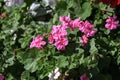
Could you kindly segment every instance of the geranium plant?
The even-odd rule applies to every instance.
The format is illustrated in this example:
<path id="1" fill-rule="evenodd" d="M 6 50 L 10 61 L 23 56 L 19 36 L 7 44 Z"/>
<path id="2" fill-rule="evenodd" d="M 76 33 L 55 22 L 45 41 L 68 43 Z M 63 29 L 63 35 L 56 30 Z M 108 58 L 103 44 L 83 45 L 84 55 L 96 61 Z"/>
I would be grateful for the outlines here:
<path id="1" fill-rule="evenodd" d="M 29 1 L 23 0 L 19 4 L 19 1 L 13 0 L 13 2 L 8 2 L 1 0 L 0 1 L 0 46 L 0 80 L 58 80 L 119 80 L 120 78 L 120 39 L 120 22 L 119 7 L 120 1 L 118 0 L 112 1 L 114 0 L 55 0 L 38 0 L 37 2 L 33 0 Z"/>

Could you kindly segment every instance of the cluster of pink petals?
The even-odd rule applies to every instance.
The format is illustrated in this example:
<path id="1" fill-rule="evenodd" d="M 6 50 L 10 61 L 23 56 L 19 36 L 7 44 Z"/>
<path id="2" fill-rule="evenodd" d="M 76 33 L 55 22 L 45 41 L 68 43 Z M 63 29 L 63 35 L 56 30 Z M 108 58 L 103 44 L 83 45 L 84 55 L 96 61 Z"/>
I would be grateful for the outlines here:
<path id="1" fill-rule="evenodd" d="M 80 78 L 80 80 L 90 80 L 88 76 L 85 74 L 83 74 Z"/>
<path id="2" fill-rule="evenodd" d="M 46 43 L 47 42 L 43 41 L 43 37 L 42 36 L 38 36 L 34 38 L 33 37 L 32 43 L 31 41 L 30 48 L 31 48 L 35 47 L 41 50 L 42 49 L 42 45 L 43 47 Z"/>
<path id="3" fill-rule="evenodd" d="M 73 32 L 75 28 L 78 28 L 83 34 L 82 39 L 81 37 L 80 41 L 84 46 L 88 41 L 88 37 L 90 37 L 95 36 L 93 35 L 97 32 L 94 30 L 94 25 L 90 24 L 90 22 L 89 21 L 85 21 L 85 22 L 81 20 L 78 18 L 74 20 L 71 20 L 71 18 L 67 16 L 60 16 L 60 18 L 59 19 L 62 24 L 63 25 L 53 25 L 52 30 L 48 38 L 49 39 L 49 43 L 52 44 L 54 44 L 57 48 L 59 50 L 63 50 L 66 48 L 64 47 L 68 45 L 68 41 L 66 37 L 67 36 L 67 32 L 66 29 L 69 28 L 70 28 Z"/>
<path id="4" fill-rule="evenodd" d="M 81 37 L 80 42 L 84 45 L 88 42 L 88 38 L 94 36 L 96 32 L 94 29 L 94 25 L 93 25 L 88 21 L 86 20 L 85 22 L 81 20 L 78 18 L 74 20 L 71 20 L 70 17 L 66 16 L 61 16 L 60 18 L 60 22 L 63 22 L 61 23 L 67 27 L 65 28 L 69 28 L 73 31 L 76 27 L 77 28 L 83 33 L 82 39 Z"/>
<path id="5" fill-rule="evenodd" d="M 87 36 L 85 35 L 83 35 L 80 40 L 80 42 L 81 42 L 83 46 L 88 43 L 89 40 Z"/>
<path id="6" fill-rule="evenodd" d="M 81 37 L 80 41 L 83 45 L 83 46 L 90 40 L 87 38 L 94 36 L 94 35 L 96 31 L 94 29 L 94 25 L 90 24 L 90 23 L 89 21 L 85 21 L 85 22 L 81 20 L 78 18 L 74 20 L 71 20 L 70 17 L 66 16 L 60 16 L 60 17 L 59 19 L 62 24 L 60 25 L 54 25 L 52 26 L 52 30 L 49 36 L 48 37 L 49 43 L 54 45 L 58 50 L 64 50 L 65 48 L 68 44 L 67 34 L 67 30 L 65 29 L 69 28 L 73 31 L 76 27 L 77 28 L 83 33 L 82 39 Z M 36 36 L 38 37 L 34 38 L 30 45 L 30 49 L 31 48 L 35 47 L 41 50 L 42 48 L 46 43 L 47 42 L 43 41 L 43 37 L 41 36 Z"/>
<path id="7" fill-rule="evenodd" d="M 68 41 L 66 36 L 67 36 L 66 26 L 64 25 L 53 25 L 52 30 L 48 38 L 50 44 L 54 44 L 58 50 L 63 50 L 66 48 L 64 47 L 68 45 Z"/>
<path id="8" fill-rule="evenodd" d="M 81 20 L 79 19 L 71 20 L 70 17 L 66 16 L 60 16 L 60 20 L 59 18 L 60 22 L 62 22 L 62 25 L 66 26 L 66 28 L 70 28 L 72 31 L 76 28 L 78 27 L 81 22 Z"/>
<path id="9" fill-rule="evenodd" d="M 0 76 L 0 80 L 4 80 L 4 77 L 1 73 Z"/>
<path id="10" fill-rule="evenodd" d="M 116 29 L 119 23 L 118 19 L 117 21 L 117 16 L 113 16 L 113 17 L 108 16 L 108 19 L 106 21 L 105 28 L 109 29 L 110 30 Z"/>
<path id="11" fill-rule="evenodd" d="M 60 18 L 59 19 L 61 23 L 62 21 L 62 24 L 66 26 L 70 25 L 71 20 L 70 17 L 66 16 L 60 16 Z"/>
<path id="12" fill-rule="evenodd" d="M 89 39 L 87 38 L 94 36 L 96 32 L 94 29 L 94 25 L 93 25 L 88 21 L 86 20 L 85 22 L 81 22 L 79 26 L 79 30 L 84 33 L 81 39 L 80 38 L 80 42 L 81 42 L 83 46 L 88 43 Z"/>
<path id="13" fill-rule="evenodd" d="M 60 38 L 60 39 L 56 41 L 54 45 L 56 46 L 58 50 L 65 50 L 65 46 L 69 45 L 68 44 L 68 39 L 63 37 L 64 38 Z"/>
<path id="14" fill-rule="evenodd" d="M 95 36 L 93 35 L 97 32 L 94 30 L 94 25 L 90 24 L 90 22 L 86 20 L 86 21 L 81 23 L 79 26 L 79 30 L 84 33 L 84 35 L 88 36 L 86 37 L 90 37 Z"/>
<path id="15" fill-rule="evenodd" d="M 65 28 L 69 28 L 73 31 L 75 28 L 79 28 L 79 30 L 89 37 L 94 36 L 94 35 L 96 31 L 94 29 L 94 25 L 90 24 L 90 22 L 86 20 L 85 22 L 81 20 L 78 18 L 74 20 L 71 20 L 70 17 L 66 16 L 60 16 L 60 23 L 61 21 L 63 26 L 64 25 L 67 27 Z"/>

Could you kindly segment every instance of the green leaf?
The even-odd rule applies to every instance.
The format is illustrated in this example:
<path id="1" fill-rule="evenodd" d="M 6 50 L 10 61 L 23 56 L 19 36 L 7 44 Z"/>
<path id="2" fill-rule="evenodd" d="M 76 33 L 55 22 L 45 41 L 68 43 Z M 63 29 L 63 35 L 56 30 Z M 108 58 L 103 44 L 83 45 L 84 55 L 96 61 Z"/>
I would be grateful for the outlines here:
<path id="1" fill-rule="evenodd" d="M 31 39 L 30 35 L 28 36 L 27 36 L 24 38 L 19 39 L 19 41 L 21 44 L 21 48 L 24 48 L 29 45 L 29 43 Z"/>
<path id="2" fill-rule="evenodd" d="M 37 63 L 38 59 L 27 59 L 24 64 L 25 64 L 24 68 L 27 70 L 29 70 L 31 72 L 35 72 L 38 68 L 38 67 Z"/>
<path id="3" fill-rule="evenodd" d="M 98 51 L 95 45 L 95 39 L 93 38 L 90 42 L 90 48 L 89 52 L 92 54 L 94 54 L 98 53 Z"/>
<path id="4" fill-rule="evenodd" d="M 53 18 L 53 24 L 55 24 L 58 20 L 58 14 L 56 13 Z"/>
<path id="5" fill-rule="evenodd" d="M 82 8 L 80 12 L 80 18 L 84 20 L 91 15 L 91 13 L 92 9 L 89 2 L 85 2 L 82 6 Z"/>
<path id="6" fill-rule="evenodd" d="M 120 62 L 120 54 L 117 59 L 117 63 L 119 66 Z"/>
<path id="7" fill-rule="evenodd" d="M 104 33 L 107 35 L 109 35 L 110 31 L 108 28 Z"/>
<path id="8" fill-rule="evenodd" d="M 105 10 L 105 9 L 107 5 L 103 4 L 104 3 L 99 3 L 100 10 Z"/>
<path id="9" fill-rule="evenodd" d="M 21 75 L 21 80 L 36 80 L 34 77 L 30 76 L 30 72 L 28 71 L 24 71 Z"/>
<path id="10" fill-rule="evenodd" d="M 55 57 L 57 60 L 57 66 L 63 68 L 64 68 L 69 65 L 67 58 L 68 57 L 62 56 L 58 56 L 60 57 Z"/>

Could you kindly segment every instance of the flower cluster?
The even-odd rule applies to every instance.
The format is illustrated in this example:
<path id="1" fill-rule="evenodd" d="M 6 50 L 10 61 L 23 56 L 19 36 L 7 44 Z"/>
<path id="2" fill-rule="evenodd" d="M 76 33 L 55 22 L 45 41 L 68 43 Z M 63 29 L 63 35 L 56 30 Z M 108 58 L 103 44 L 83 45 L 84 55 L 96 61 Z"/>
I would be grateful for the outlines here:
<path id="1" fill-rule="evenodd" d="M 106 21 L 105 28 L 109 29 L 110 30 L 116 29 L 119 23 L 119 20 L 117 20 L 117 16 L 113 16 L 113 17 L 108 16 L 108 19 Z"/>
<path id="2" fill-rule="evenodd" d="M 1 73 L 0 76 L 0 80 L 4 80 L 4 77 Z"/>
<path id="3" fill-rule="evenodd" d="M 90 24 L 90 22 L 88 21 L 84 21 L 86 22 L 82 22 L 79 26 L 79 30 L 84 33 L 84 35 L 88 36 L 86 37 L 90 37 L 95 36 L 93 35 L 97 32 L 94 30 L 94 25 Z"/>
<path id="4" fill-rule="evenodd" d="M 50 44 L 54 44 L 57 48 L 59 50 L 63 50 L 66 48 L 64 47 L 68 45 L 67 33 L 66 29 L 64 25 L 56 25 L 58 26 L 54 25 L 53 24 L 52 30 L 48 38 Z"/>
<path id="5" fill-rule="evenodd" d="M 73 20 L 71 20 L 70 17 L 66 16 L 60 16 L 60 18 L 59 19 L 62 24 L 60 25 L 54 25 L 52 28 L 52 30 L 50 34 L 48 40 L 49 38 L 49 43 L 54 44 L 57 48 L 59 50 L 63 50 L 66 48 L 64 47 L 68 45 L 68 41 L 66 37 L 67 36 L 67 32 L 66 29 L 68 28 L 73 31 L 76 29 L 74 28 L 78 28 L 83 34 L 84 32 L 84 34 L 81 39 L 80 41 L 83 45 L 87 43 L 88 41 L 88 37 L 90 37 L 94 36 L 94 35 L 96 31 L 94 29 L 94 25 L 90 24 L 89 21 L 85 21 L 85 22 L 79 19 L 80 18 Z"/>
<path id="6" fill-rule="evenodd" d="M 96 32 L 94 29 L 94 25 L 90 24 L 90 22 L 86 20 L 85 22 L 82 21 L 79 26 L 79 30 L 84 33 L 81 39 L 80 38 L 80 42 L 81 42 L 83 46 L 87 43 L 89 39 L 87 38 L 94 36 Z"/>
<path id="7" fill-rule="evenodd" d="M 85 43 L 86 45 L 89 40 L 87 36 L 85 35 L 83 35 L 80 39 L 80 41 L 84 47 Z"/>
<path id="8" fill-rule="evenodd" d="M 80 32 L 84 33 L 83 34 L 81 38 L 80 37 L 80 42 L 81 42 L 83 46 L 88 43 L 89 39 L 89 37 L 93 37 L 95 35 L 96 31 L 95 29 L 94 31 L 95 26 L 88 21 L 87 20 L 85 21 L 80 20 L 79 18 L 72 20 L 71 21 L 70 17 L 66 16 L 60 16 L 60 18 L 59 19 L 62 24 L 60 25 L 53 25 L 52 27 L 52 31 L 51 31 L 49 36 L 48 37 L 49 43 L 54 45 L 58 50 L 65 50 L 65 48 L 68 44 L 69 40 L 68 42 L 67 35 L 67 30 L 65 29 L 69 29 L 68 28 L 73 31 L 76 29 L 74 28 L 78 28 Z M 105 27 L 111 30 L 116 29 L 119 23 L 119 21 L 118 21 L 116 16 L 110 17 L 110 15 L 106 21 L 106 23 Z M 39 36 L 34 39 L 33 40 L 31 43 L 30 48 L 35 47 L 39 49 L 42 49 L 42 46 L 46 44 L 46 42 L 41 40 L 44 39 L 40 36 Z"/>
<path id="9" fill-rule="evenodd" d="M 33 37 L 32 43 L 31 41 L 30 48 L 31 48 L 35 47 L 41 50 L 42 49 L 42 45 L 43 47 L 46 43 L 47 42 L 43 41 L 43 37 L 42 36 L 38 36 L 34 38 Z"/>
<path id="10" fill-rule="evenodd" d="M 72 24 L 72 19 L 71 21 L 70 17 L 66 16 L 60 16 L 60 18 L 59 19 L 63 26 L 64 24 L 65 28 L 71 28 L 69 29 L 74 30 L 74 28 Z"/>
<path id="11" fill-rule="evenodd" d="M 49 72 L 48 78 L 49 76 L 49 80 L 55 80 L 59 78 L 57 77 L 59 77 L 61 73 L 59 72 L 59 68 L 56 68 L 55 70 L 50 73 Z"/>
<path id="12" fill-rule="evenodd" d="M 60 18 L 60 22 L 61 21 L 63 25 L 67 26 L 67 28 L 70 28 L 73 32 L 75 28 L 77 28 L 83 33 L 84 33 L 81 39 L 80 38 L 80 42 L 84 45 L 88 42 L 88 37 L 90 37 L 95 36 L 93 35 L 97 32 L 94 30 L 94 25 L 90 24 L 90 22 L 86 20 L 85 22 L 79 19 L 80 18 L 73 20 L 72 21 L 69 17 L 65 16 L 61 16 Z"/>

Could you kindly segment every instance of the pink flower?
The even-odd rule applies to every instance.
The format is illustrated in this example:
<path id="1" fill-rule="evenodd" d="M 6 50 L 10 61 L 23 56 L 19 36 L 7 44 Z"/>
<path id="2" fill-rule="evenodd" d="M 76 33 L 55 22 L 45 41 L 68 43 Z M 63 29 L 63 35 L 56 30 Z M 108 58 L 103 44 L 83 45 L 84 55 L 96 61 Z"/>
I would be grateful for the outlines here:
<path id="1" fill-rule="evenodd" d="M 108 16 L 108 19 L 106 21 L 105 28 L 109 29 L 110 30 L 116 29 L 119 23 L 118 19 L 117 21 L 117 16 L 113 16 L 113 17 Z"/>
<path id="2" fill-rule="evenodd" d="M 69 28 L 73 31 L 75 28 L 74 24 L 73 26 L 73 21 L 70 21 L 68 24 L 67 28 Z"/>
<path id="3" fill-rule="evenodd" d="M 55 26 L 55 24 L 52 28 L 51 34 L 55 40 L 55 41 L 59 39 L 61 37 L 65 37 L 67 35 L 67 31 L 66 30 L 62 25 L 59 25 Z"/>
<path id="4" fill-rule="evenodd" d="M 43 41 L 43 37 L 42 36 L 38 36 L 34 38 L 33 37 L 32 43 L 31 41 L 30 48 L 31 48 L 35 47 L 41 50 L 42 49 L 42 45 L 43 47 L 46 43 L 47 42 Z"/>
<path id="5" fill-rule="evenodd" d="M 74 27 L 78 27 L 80 24 L 80 23 L 84 22 L 78 18 L 78 19 L 73 20 L 73 25 Z"/>
<path id="6" fill-rule="evenodd" d="M 84 33 L 87 37 L 91 37 L 95 35 L 94 34 L 97 32 L 94 30 L 94 25 L 90 24 L 90 22 L 88 21 L 84 21 L 86 22 L 81 22 L 81 24 L 79 26 L 79 30 Z"/>
<path id="7" fill-rule="evenodd" d="M 63 23 L 61 24 L 68 26 L 69 25 L 69 21 L 70 23 L 71 21 L 70 17 L 66 16 L 60 16 L 59 20 L 61 20 L 59 21 Z"/>
<path id="8" fill-rule="evenodd" d="M 66 38 L 67 36 L 67 32 L 65 26 L 66 25 L 53 25 L 52 30 L 48 38 L 50 44 L 54 44 L 54 47 L 55 45 L 57 49 L 60 50 L 64 50 L 65 48 L 66 45 L 67 47 L 68 41 Z"/>
<path id="9" fill-rule="evenodd" d="M 90 80 L 88 76 L 85 74 L 83 74 L 80 78 L 80 80 Z"/>
<path id="10" fill-rule="evenodd" d="M 66 26 L 66 28 L 70 28 L 72 31 L 77 27 L 78 27 L 81 21 L 80 19 L 71 20 L 70 17 L 66 16 L 60 16 L 60 20 L 59 18 L 60 22 L 62 22 L 62 25 Z"/>
<path id="11" fill-rule="evenodd" d="M 0 80 L 4 80 L 4 77 L 1 73 L 0 76 Z"/>
<path id="12" fill-rule="evenodd" d="M 66 37 L 67 33 L 66 28 L 65 30 L 64 25 L 58 25 L 56 26 L 55 24 L 52 28 L 51 34 L 54 40 L 56 41 L 61 37 Z"/>
<path id="13" fill-rule="evenodd" d="M 54 40 L 53 35 L 51 33 L 48 37 L 49 43 L 52 44 L 53 44 Z"/>
<path id="14" fill-rule="evenodd" d="M 57 41 L 56 41 L 54 45 L 56 46 L 58 50 L 64 50 L 66 48 L 64 47 L 68 45 L 68 40 L 67 39 L 63 37 L 64 38 L 61 38 Z"/>
<path id="15" fill-rule="evenodd" d="M 94 30 L 88 30 L 88 32 L 84 33 L 88 36 L 86 37 L 91 37 L 95 35 L 96 31 Z"/>
<path id="16" fill-rule="evenodd" d="M 85 35 L 84 34 L 80 40 L 80 41 L 84 47 L 85 43 L 86 45 L 89 40 L 87 36 Z"/>

